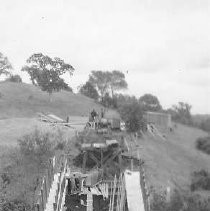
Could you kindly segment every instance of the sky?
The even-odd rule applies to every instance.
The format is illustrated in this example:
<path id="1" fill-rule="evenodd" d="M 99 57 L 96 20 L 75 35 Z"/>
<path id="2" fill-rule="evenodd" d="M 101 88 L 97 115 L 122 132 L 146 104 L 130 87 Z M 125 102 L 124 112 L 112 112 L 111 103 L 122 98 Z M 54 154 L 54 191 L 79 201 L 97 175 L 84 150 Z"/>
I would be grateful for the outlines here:
<path id="1" fill-rule="evenodd" d="M 182 100 L 192 105 L 192 113 L 210 114 L 210 0 L 85 0 L 0 0 L 0 52 L 7 56 L 14 68 L 13 72 L 21 75 L 25 82 L 30 82 L 27 74 L 20 71 L 22 66 L 26 65 L 26 59 L 34 53 L 42 53 L 51 57 L 60 57 L 75 68 L 74 75 L 70 78 L 66 75 L 66 81 L 76 90 L 78 86 L 86 82 L 91 70 L 119 70 L 125 73 L 128 86 L 126 93 L 139 97 L 146 93 L 150 93 L 157 96 L 162 106 L 168 108 Z"/>

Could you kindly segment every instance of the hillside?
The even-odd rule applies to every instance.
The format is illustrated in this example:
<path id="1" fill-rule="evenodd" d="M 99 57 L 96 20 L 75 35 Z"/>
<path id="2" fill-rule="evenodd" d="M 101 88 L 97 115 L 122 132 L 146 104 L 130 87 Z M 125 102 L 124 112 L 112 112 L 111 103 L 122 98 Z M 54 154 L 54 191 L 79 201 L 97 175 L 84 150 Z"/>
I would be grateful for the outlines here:
<path id="1" fill-rule="evenodd" d="M 24 134 L 32 130 L 38 126 L 42 128 L 46 127 L 45 123 L 41 123 L 34 118 L 37 112 L 48 112 L 53 113 L 65 119 L 67 115 L 78 116 L 86 116 L 93 107 L 98 110 L 100 109 L 100 105 L 98 105 L 92 100 L 84 96 L 64 91 L 53 94 L 52 102 L 49 102 L 48 94 L 42 91 L 36 87 L 28 84 L 22 84 L 3 82 L 0 85 L 0 91 L 1 95 L 0 102 L 0 132 L 1 134 L 0 145 L 4 145 L 13 146 L 17 144 L 16 140 Z M 210 171 L 210 156 L 198 151 L 195 147 L 195 142 L 198 137 L 206 136 L 207 134 L 201 130 L 181 125 L 177 125 L 173 132 L 166 132 L 166 140 L 165 140 L 145 134 L 144 138 L 139 139 L 140 155 L 145 161 L 146 175 L 150 185 L 154 185 L 155 187 L 172 186 L 176 183 L 182 186 L 189 186 L 190 184 L 191 173 L 196 170 L 205 169 Z M 74 130 L 71 131 L 74 135 Z"/>
<path id="2" fill-rule="evenodd" d="M 39 88 L 32 85 L 23 83 L 1 82 L 0 85 L 0 119 L 16 117 L 35 117 L 37 112 L 46 112 L 53 113 L 65 119 L 68 115 L 87 116 L 87 115 L 93 107 L 98 110 L 100 109 L 100 105 L 96 104 L 93 100 L 84 96 L 65 91 L 62 91 L 57 93 L 53 93 L 52 102 L 49 102 L 49 97 L 47 93 L 40 90 Z"/>
<path id="3" fill-rule="evenodd" d="M 203 169 L 210 171 L 210 156 L 203 153 L 195 148 L 195 142 L 198 137 L 202 137 L 208 135 L 201 130 L 194 128 L 189 127 L 182 125 L 177 125 L 173 132 L 166 132 L 166 140 L 161 139 L 147 134 L 139 140 L 139 142 L 141 157 L 145 160 L 147 177 L 149 184 L 154 186 L 158 188 L 169 186 L 173 187 L 174 185 L 178 184 L 180 188 L 185 188 L 190 186 L 191 180 L 191 175 L 193 171 L 197 171 Z"/>
<path id="4" fill-rule="evenodd" d="M 208 114 L 195 114 L 197 115 L 192 115 L 193 121 L 194 122 L 198 124 L 202 123 L 201 122 L 206 120 L 210 118 L 210 115 Z"/>

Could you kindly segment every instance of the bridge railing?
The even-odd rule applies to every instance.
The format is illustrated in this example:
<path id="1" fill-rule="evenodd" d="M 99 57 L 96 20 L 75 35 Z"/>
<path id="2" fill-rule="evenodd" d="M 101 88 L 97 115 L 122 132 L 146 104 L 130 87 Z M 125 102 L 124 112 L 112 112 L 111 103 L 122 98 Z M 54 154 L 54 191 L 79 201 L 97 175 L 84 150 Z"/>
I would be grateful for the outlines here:
<path id="1" fill-rule="evenodd" d="M 57 173 L 60 166 L 61 161 L 59 158 L 55 157 L 49 159 L 48 167 L 46 169 L 41 183 L 36 194 L 35 200 L 34 211 L 44 211 L 46 207 L 47 201 L 52 184 L 54 180 L 54 176 L 56 172 Z"/>
<path id="2" fill-rule="evenodd" d="M 55 201 L 53 205 L 54 209 L 54 211 L 60 211 L 61 209 L 62 202 L 64 195 L 64 191 L 66 183 L 66 180 L 65 175 L 67 171 L 67 159 L 65 159 L 64 164 L 64 165 L 61 170 L 60 173 L 57 185 L 57 188 L 55 197 Z"/>

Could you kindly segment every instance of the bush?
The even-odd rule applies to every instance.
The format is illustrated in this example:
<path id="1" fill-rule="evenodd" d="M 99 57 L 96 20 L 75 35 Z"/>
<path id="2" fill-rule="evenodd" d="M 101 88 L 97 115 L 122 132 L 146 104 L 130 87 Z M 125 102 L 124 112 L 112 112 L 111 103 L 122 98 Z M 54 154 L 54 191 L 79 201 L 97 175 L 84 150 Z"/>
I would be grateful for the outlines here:
<path id="1" fill-rule="evenodd" d="M 200 196 L 196 194 L 196 195 L 189 192 L 183 191 L 185 192 L 181 192 L 175 189 L 171 196 L 171 198 L 169 202 L 166 201 L 166 197 L 165 193 L 156 193 L 156 192 L 152 194 L 153 198 L 151 205 L 151 211 L 197 211 L 209 211 L 210 207 L 210 204 L 208 200 L 201 199 L 201 197 Z"/>
<path id="2" fill-rule="evenodd" d="M 47 132 L 44 133 L 36 129 L 35 131 L 31 133 L 24 136 L 18 140 L 20 151 L 24 156 L 29 157 L 33 160 L 35 160 L 41 164 L 42 163 L 46 161 L 52 156 L 53 152 L 53 147 L 54 147 L 52 139 L 53 137 L 51 133 Z"/>
<path id="3" fill-rule="evenodd" d="M 22 200 L 16 199 L 10 201 L 6 201 L 2 204 L 2 208 L 0 208 L 0 211 L 28 211 L 32 210 L 30 205 L 26 202 Z"/>
<path id="4" fill-rule="evenodd" d="M 121 118 L 125 121 L 126 127 L 130 132 L 137 132 L 141 127 L 143 119 L 143 112 L 138 102 L 134 102 L 132 103 L 126 104 L 122 106 L 119 108 L 119 112 L 121 116 Z"/>
<path id="5" fill-rule="evenodd" d="M 201 137 L 196 140 L 196 147 L 197 149 L 202 151 L 207 154 L 210 154 L 210 136 L 206 137 Z"/>
<path id="6" fill-rule="evenodd" d="M 8 81 L 18 83 L 22 83 L 22 78 L 18 75 L 11 75 L 10 77 L 5 80 Z"/>
<path id="7" fill-rule="evenodd" d="M 210 174 L 208 172 L 204 170 L 199 170 L 201 171 L 194 172 L 192 176 L 191 189 L 191 191 L 200 190 L 210 190 Z"/>
<path id="8" fill-rule="evenodd" d="M 4 152 L 4 156 L 0 157 L 0 200 L 0 211 L 14 211 L 25 210 L 30 211 L 33 205 L 36 200 L 36 194 L 38 191 L 41 184 L 43 175 L 45 175 L 49 164 L 49 158 L 55 154 L 57 158 L 61 157 L 63 152 L 62 149 L 65 149 L 65 140 L 64 131 L 60 129 L 52 132 L 43 132 L 37 129 L 34 130 L 34 131 L 22 137 L 18 140 L 19 148 L 9 149 L 11 150 L 5 153 Z"/>
<path id="9" fill-rule="evenodd" d="M 96 100 L 98 100 L 99 96 L 98 92 L 94 86 L 89 82 L 85 82 L 87 83 L 83 85 L 82 86 L 79 90 L 79 91 L 81 94 Z"/>
<path id="10" fill-rule="evenodd" d="M 209 132 L 210 130 L 210 118 L 209 118 L 205 120 L 200 123 L 200 128 L 205 131 Z"/>

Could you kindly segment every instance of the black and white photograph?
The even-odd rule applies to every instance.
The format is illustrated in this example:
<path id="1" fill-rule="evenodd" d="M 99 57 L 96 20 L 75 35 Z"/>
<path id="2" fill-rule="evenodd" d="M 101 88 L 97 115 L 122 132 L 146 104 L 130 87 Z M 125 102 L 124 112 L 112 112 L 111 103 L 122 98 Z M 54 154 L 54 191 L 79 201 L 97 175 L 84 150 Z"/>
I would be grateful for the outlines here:
<path id="1" fill-rule="evenodd" d="M 210 211 L 210 0 L 0 0 L 0 153 L 0 211 Z"/>

